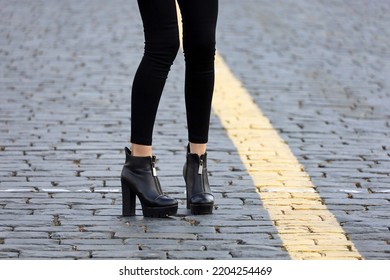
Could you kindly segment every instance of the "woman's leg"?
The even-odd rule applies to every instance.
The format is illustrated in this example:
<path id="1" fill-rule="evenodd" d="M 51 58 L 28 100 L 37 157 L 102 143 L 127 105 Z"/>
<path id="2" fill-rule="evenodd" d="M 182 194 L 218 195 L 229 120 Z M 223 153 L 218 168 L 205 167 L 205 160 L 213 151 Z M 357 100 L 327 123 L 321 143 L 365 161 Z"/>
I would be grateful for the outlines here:
<path id="1" fill-rule="evenodd" d="M 147 217 L 164 217 L 177 214 L 178 202 L 163 193 L 156 172 L 155 164 L 157 159 L 152 156 L 152 140 L 153 128 L 160 99 L 168 73 L 177 53 L 179 46 L 177 19 L 175 0 L 137 0 L 143 23 L 145 38 L 145 48 L 144 55 L 135 76 L 132 91 L 131 120 L 131 133 L 132 151 L 125 147 L 126 160 L 121 173 L 122 199 L 122 215 L 127 216 L 132 216 L 136 214 L 136 196 L 141 204 L 143 215 Z"/>
<path id="2" fill-rule="evenodd" d="M 214 66 L 216 38 L 216 29 L 218 10 L 218 0 L 178 0 L 182 16 L 183 26 L 183 45 L 186 65 L 185 82 L 185 95 L 187 116 L 188 134 L 191 152 L 199 154 L 205 153 L 208 137 L 212 98 L 214 89 Z"/>
<path id="3" fill-rule="evenodd" d="M 183 171 L 184 179 L 186 183 L 187 203 L 187 207 L 193 215 L 202 214 L 212 214 L 214 206 L 214 197 L 211 191 L 208 179 L 206 144 L 208 141 L 208 137 L 212 98 L 214 89 L 214 69 L 216 25 L 218 10 L 218 0 L 178 0 L 182 16 L 183 24 L 183 45 L 186 65 L 185 82 L 185 96 L 187 117 L 189 145 L 187 149 L 187 156 Z"/>
<path id="4" fill-rule="evenodd" d="M 138 0 L 138 4 L 144 27 L 145 45 L 144 55 L 135 76 L 132 89 L 131 110 L 131 139 L 133 156 L 152 156 L 152 138 L 154 125 L 158 107 L 165 83 L 172 64 L 175 58 L 179 48 L 179 35 L 177 22 L 176 5 L 175 0 Z"/>

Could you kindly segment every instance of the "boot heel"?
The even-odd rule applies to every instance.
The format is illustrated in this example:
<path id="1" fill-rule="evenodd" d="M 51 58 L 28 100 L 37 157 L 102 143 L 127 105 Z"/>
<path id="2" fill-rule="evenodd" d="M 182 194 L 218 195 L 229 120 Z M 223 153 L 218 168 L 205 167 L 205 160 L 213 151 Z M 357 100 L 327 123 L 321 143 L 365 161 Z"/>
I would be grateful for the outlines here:
<path id="1" fill-rule="evenodd" d="M 135 215 L 136 201 L 136 194 L 132 191 L 131 191 L 129 187 L 127 187 L 124 185 L 122 185 L 122 215 L 125 216 L 133 216 Z"/>

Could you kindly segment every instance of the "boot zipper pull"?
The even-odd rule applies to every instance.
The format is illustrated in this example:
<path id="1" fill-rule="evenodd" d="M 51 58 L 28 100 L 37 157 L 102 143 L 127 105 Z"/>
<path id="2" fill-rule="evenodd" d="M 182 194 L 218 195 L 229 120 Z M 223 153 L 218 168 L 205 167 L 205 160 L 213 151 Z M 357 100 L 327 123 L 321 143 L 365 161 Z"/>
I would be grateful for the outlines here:
<path id="1" fill-rule="evenodd" d="M 155 160 L 153 157 L 152 162 L 152 174 L 155 178 L 157 175 L 157 173 L 155 165 Z"/>
<path id="2" fill-rule="evenodd" d="M 157 172 L 155 166 L 153 166 L 152 171 L 153 176 L 156 177 L 157 176 Z"/>
<path id="3" fill-rule="evenodd" d="M 200 159 L 199 165 L 198 174 L 201 174 L 199 175 L 203 174 L 203 159 Z"/>

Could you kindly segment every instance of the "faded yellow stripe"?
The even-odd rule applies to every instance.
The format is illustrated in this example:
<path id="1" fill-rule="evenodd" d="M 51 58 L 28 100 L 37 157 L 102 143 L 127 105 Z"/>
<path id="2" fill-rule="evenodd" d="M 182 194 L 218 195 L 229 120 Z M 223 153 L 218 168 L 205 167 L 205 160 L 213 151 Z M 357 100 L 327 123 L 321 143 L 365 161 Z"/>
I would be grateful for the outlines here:
<path id="1" fill-rule="evenodd" d="M 278 231 L 279 235 L 292 259 L 363 259 L 352 242 L 348 240 L 345 233 L 334 216 L 327 208 L 314 186 L 308 174 L 304 171 L 304 167 L 300 164 L 292 153 L 289 147 L 281 138 L 257 106 L 241 83 L 232 73 L 220 55 L 216 55 L 216 78 L 215 93 L 213 103 L 213 109 L 219 118 L 231 140 L 235 145 L 242 161 L 253 180 L 265 208 Z"/>

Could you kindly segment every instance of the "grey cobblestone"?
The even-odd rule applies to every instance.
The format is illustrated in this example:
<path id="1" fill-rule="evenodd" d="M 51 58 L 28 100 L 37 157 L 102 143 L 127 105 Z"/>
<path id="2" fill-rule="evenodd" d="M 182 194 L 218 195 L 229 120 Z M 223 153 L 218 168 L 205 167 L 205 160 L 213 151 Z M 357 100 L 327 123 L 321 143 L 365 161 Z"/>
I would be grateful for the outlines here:
<path id="1" fill-rule="evenodd" d="M 187 251 L 184 250 L 176 252 L 172 253 L 168 253 L 167 259 L 177 259 L 181 260 L 192 259 L 197 259 L 216 260 L 232 259 L 232 256 L 231 256 L 229 251 L 220 251 L 222 250 L 216 251 Z"/>
<path id="2" fill-rule="evenodd" d="M 152 259 L 150 260 L 161 259 L 167 259 L 166 252 L 154 251 L 122 251 L 124 250 L 115 251 L 109 250 L 111 251 L 96 251 L 92 252 L 91 257 L 91 258 L 96 259 L 130 259 L 145 260 Z"/>
<path id="3" fill-rule="evenodd" d="M 124 159 L 123 146 L 128 145 L 131 81 L 143 50 L 143 32 L 135 1 L 113 0 L 108 7 L 103 0 L 68 1 L 30 0 L 0 1 L 0 90 L 2 98 L 0 105 L 0 258 L 41 259 L 108 259 L 112 258 L 145 259 L 289 259 L 288 255 L 234 147 L 228 138 L 216 115 L 212 114 L 209 149 L 209 172 L 217 202 L 215 213 L 210 216 L 191 216 L 185 205 L 184 182 L 181 175 L 187 141 L 183 93 L 184 67 L 182 54 L 175 61 L 162 98 L 155 128 L 155 151 L 158 157 L 159 176 L 165 191 L 180 200 L 177 217 L 159 220 L 142 218 L 139 205 L 136 217 L 121 218 L 120 172 Z M 388 2 L 359 0 L 351 6 L 341 1 L 297 1 L 286 3 L 252 0 L 225 0 L 221 2 L 218 32 L 219 52 L 290 147 L 311 177 L 324 202 L 337 219 L 363 256 L 368 259 L 389 259 L 389 172 L 390 162 L 388 94 L 389 20 L 385 16 L 390 9 Z"/>
<path id="4" fill-rule="evenodd" d="M 273 247 L 248 247 L 240 249 L 236 248 L 231 251 L 231 254 L 233 258 L 242 259 L 274 259 L 283 260 L 288 259 L 284 253 L 279 250 L 275 250 L 275 248 Z"/>
<path id="5" fill-rule="evenodd" d="M 69 250 L 65 251 L 59 251 L 57 247 L 57 250 L 49 251 L 31 250 L 23 250 L 19 253 L 18 258 L 22 259 L 86 259 L 91 257 L 91 256 L 90 252 L 74 251 Z"/>
<path id="6" fill-rule="evenodd" d="M 389 259 L 389 244 L 385 242 L 389 235 L 387 222 L 390 206 L 386 197 L 379 195 L 388 192 L 390 183 L 388 168 L 389 116 L 387 108 L 390 101 L 388 77 L 389 40 L 388 31 L 389 20 L 384 16 L 390 9 L 389 4 L 382 1 L 355 1 L 353 7 L 343 1 L 332 1 L 325 4 L 318 1 L 301 1 L 272 5 L 265 1 L 250 0 L 245 2 L 231 1 L 226 5 L 222 5 L 219 38 L 220 46 L 219 50 L 234 73 L 243 83 L 259 106 L 290 147 L 311 177 L 326 205 L 342 224 L 348 235 L 365 259 Z M 382 250 L 376 246 L 375 239 L 383 244 Z M 363 228 L 361 223 L 352 223 L 357 219 L 368 226 Z M 229 44 L 233 37 L 236 43 Z M 366 250 L 371 246 L 377 250 Z M 368 229 L 374 223 L 374 229 Z M 348 195 L 343 197 L 340 193 Z"/>

